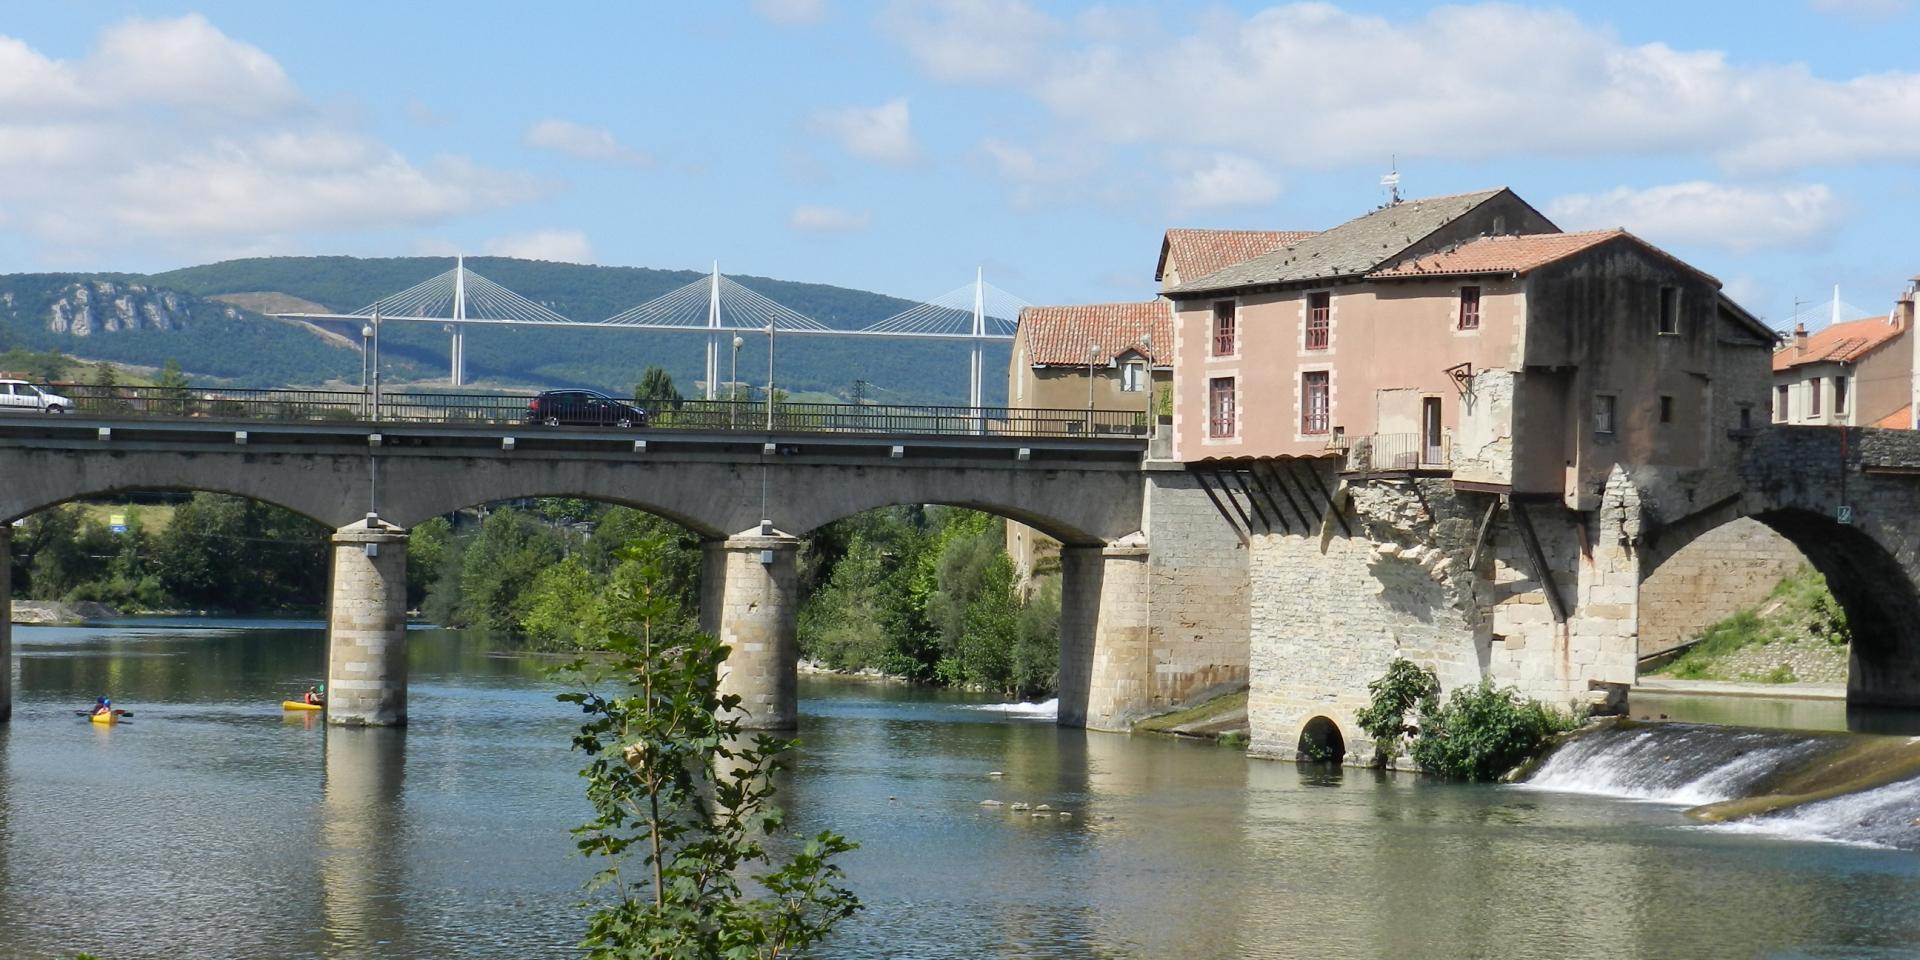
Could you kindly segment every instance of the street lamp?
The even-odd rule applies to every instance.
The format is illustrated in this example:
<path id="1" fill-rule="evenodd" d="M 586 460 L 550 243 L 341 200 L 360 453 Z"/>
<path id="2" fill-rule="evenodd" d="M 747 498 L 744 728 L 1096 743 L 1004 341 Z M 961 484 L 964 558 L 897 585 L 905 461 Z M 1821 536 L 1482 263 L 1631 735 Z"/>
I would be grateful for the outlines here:
<path id="1" fill-rule="evenodd" d="M 766 328 L 769 344 L 767 402 L 767 429 L 770 434 L 773 430 L 774 424 L 774 405 L 775 389 L 774 368 L 775 346 L 775 324 L 770 320 Z"/>
<path id="2" fill-rule="evenodd" d="M 377 422 L 380 418 L 381 386 L 380 341 L 380 314 L 377 309 L 373 312 L 371 326 L 371 339 L 373 355 L 371 360 L 372 412 L 372 419 Z"/>
<path id="3" fill-rule="evenodd" d="M 737 335 L 732 338 L 732 359 L 729 383 L 729 425 L 731 430 L 735 425 L 735 417 L 738 399 L 737 384 L 737 376 L 738 354 L 744 343 L 744 339 Z"/>
<path id="4" fill-rule="evenodd" d="M 1094 366 L 1100 352 L 1100 344 L 1096 341 L 1090 339 L 1088 343 L 1088 401 L 1087 408 L 1090 414 L 1094 407 Z"/>
<path id="5" fill-rule="evenodd" d="M 367 394 L 369 382 L 370 341 L 374 331 L 371 325 L 363 325 L 361 332 L 362 336 L 362 373 L 360 385 L 363 396 L 363 417 L 367 404 Z"/>

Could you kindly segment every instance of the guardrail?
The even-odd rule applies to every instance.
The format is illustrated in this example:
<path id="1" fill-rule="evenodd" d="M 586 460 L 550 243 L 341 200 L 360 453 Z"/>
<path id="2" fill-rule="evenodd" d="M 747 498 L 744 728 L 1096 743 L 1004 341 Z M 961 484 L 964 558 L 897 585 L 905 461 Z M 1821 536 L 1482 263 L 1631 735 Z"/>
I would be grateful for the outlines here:
<path id="1" fill-rule="evenodd" d="M 1374 434 L 1360 438 L 1348 451 L 1348 469 L 1358 472 L 1384 472 L 1446 469 L 1450 464 L 1445 444 L 1429 449 L 1420 433 L 1401 433 L 1396 434 Z"/>
<path id="2" fill-rule="evenodd" d="M 528 423 L 530 395 L 494 394 L 382 393 L 376 413 L 371 395 L 361 391 L 275 389 L 134 387 L 58 384 L 50 389 L 72 401 L 73 413 L 104 417 L 237 419 L 287 421 L 438 423 L 478 425 Z M 975 435 L 1048 438 L 1100 437 L 1146 439 L 1151 429 L 1141 411 L 1069 409 L 782 402 L 774 404 L 770 428 L 777 433 L 844 433 L 910 435 Z M 646 429 L 762 433 L 770 429 L 767 402 L 687 400 L 675 402 L 620 401 L 647 413 Z"/>

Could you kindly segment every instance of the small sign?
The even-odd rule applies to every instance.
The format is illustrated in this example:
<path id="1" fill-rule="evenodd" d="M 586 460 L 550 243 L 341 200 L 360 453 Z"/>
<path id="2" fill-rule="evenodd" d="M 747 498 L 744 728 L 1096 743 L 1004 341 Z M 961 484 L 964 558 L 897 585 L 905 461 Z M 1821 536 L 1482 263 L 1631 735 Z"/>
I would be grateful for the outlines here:
<path id="1" fill-rule="evenodd" d="M 111 533 L 119 535 L 127 533 L 128 529 L 125 514 L 111 514 L 109 517 L 109 528 Z"/>
<path id="2" fill-rule="evenodd" d="M 1837 508 L 1837 522 L 1842 525 L 1851 525 L 1853 518 L 1853 511 L 1851 506 L 1842 504 Z"/>

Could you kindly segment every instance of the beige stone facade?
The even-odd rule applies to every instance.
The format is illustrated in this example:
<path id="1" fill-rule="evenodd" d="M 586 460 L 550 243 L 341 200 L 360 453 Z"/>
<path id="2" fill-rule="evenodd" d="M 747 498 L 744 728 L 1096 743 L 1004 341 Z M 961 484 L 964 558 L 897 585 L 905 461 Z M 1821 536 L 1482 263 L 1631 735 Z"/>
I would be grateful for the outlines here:
<path id="1" fill-rule="evenodd" d="M 1760 605 L 1780 582 L 1808 563 L 1804 555 L 1786 539 L 1756 520 L 1742 518 L 1704 533 L 1654 569 L 1641 584 L 1639 600 L 1638 655 L 1643 659 L 1688 643 L 1709 626 L 1741 610 Z"/>
<path id="2" fill-rule="evenodd" d="M 405 724 L 407 709 L 407 648 L 406 561 L 408 532 L 379 524 L 350 526 L 337 531 L 332 538 L 332 595 L 328 626 L 327 722 L 334 724 L 383 726 Z"/>
<path id="3" fill-rule="evenodd" d="M 741 723 L 746 729 L 791 729 L 797 725 L 797 617 L 799 606 L 797 569 L 798 539 L 778 536 L 739 536 L 705 544 L 701 628 L 713 633 L 732 650 L 721 672 L 719 694 L 740 697 Z"/>

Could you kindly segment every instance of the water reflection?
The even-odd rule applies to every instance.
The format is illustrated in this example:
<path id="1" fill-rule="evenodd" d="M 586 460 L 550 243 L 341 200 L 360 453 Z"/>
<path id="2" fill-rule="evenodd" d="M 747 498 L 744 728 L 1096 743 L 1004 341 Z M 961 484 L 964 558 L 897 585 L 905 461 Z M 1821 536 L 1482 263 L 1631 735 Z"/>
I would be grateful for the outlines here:
<path id="1" fill-rule="evenodd" d="M 405 767 L 405 731 L 396 729 L 332 727 L 326 731 L 321 847 L 318 865 L 330 957 L 375 957 L 398 953 L 391 939 L 404 925 L 395 921 L 405 888 L 405 811 L 402 803 Z"/>
<path id="2" fill-rule="evenodd" d="M 1866 733 L 1906 736 L 1920 735 L 1920 710 L 1852 705 L 1838 699 L 1804 699 L 1784 697 L 1736 697 L 1634 692 L 1631 699 L 1631 715 L 1717 724 L 1803 730 Z"/>

